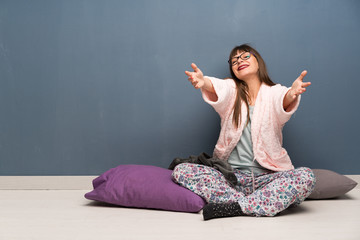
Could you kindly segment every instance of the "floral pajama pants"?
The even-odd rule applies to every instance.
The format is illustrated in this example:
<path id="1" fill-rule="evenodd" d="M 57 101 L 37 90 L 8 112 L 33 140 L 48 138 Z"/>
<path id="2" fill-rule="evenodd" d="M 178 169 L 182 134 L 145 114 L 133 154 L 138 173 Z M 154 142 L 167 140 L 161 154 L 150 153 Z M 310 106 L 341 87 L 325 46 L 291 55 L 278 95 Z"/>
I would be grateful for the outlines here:
<path id="1" fill-rule="evenodd" d="M 291 205 L 297 205 L 304 201 L 311 193 L 315 185 L 316 180 L 311 169 L 307 168 L 299 168 L 292 170 L 280 172 L 272 172 L 261 174 L 256 174 L 253 176 L 249 173 L 243 172 L 239 170 L 235 170 L 235 174 L 238 180 L 238 184 L 235 189 L 229 185 L 222 173 L 213 168 L 202 165 L 188 163 L 184 163 L 176 166 L 172 174 L 173 180 L 182 186 L 192 191 L 203 198 L 209 203 L 220 203 L 233 202 L 237 201 L 240 205 L 242 210 L 246 215 L 261 216 L 274 216 Z"/>

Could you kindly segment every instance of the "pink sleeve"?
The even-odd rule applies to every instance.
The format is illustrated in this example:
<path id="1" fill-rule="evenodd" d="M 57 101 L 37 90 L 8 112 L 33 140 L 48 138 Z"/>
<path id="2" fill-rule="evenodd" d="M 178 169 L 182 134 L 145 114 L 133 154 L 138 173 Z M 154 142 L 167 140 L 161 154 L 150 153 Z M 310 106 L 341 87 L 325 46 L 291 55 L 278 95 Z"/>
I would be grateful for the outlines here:
<path id="1" fill-rule="evenodd" d="M 283 101 L 286 94 L 290 88 L 284 87 L 279 84 L 276 85 L 272 87 L 273 92 L 274 108 L 275 111 L 280 124 L 283 125 L 289 120 L 298 107 L 301 99 L 301 95 L 294 101 L 291 104 L 287 109 L 289 111 L 285 111 L 283 107 Z"/>
<path id="2" fill-rule="evenodd" d="M 215 90 L 216 94 L 208 92 L 208 91 L 201 89 L 202 95 L 204 101 L 211 105 L 220 116 L 221 117 L 222 117 L 226 114 L 229 109 L 233 107 L 233 104 L 235 100 L 234 98 L 236 91 L 235 82 L 231 79 L 224 80 L 211 77 L 206 77 L 210 79 L 212 83 Z"/>

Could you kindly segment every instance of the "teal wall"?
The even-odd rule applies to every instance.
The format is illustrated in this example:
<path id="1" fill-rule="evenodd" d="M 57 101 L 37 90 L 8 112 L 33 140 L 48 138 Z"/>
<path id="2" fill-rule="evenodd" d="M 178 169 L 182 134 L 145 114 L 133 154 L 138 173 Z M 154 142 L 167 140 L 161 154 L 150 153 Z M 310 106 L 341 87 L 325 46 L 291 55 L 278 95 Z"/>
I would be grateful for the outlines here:
<path id="1" fill-rule="evenodd" d="M 184 157 L 202 152 L 212 153 L 219 131 L 219 118 L 213 109 L 202 100 L 199 90 L 194 90 L 183 71 L 190 70 L 191 62 L 196 62 L 206 75 L 222 78 L 229 76 L 227 62 L 228 54 L 233 47 L 242 43 L 251 43 L 263 56 L 267 63 L 270 75 L 275 82 L 290 86 L 303 69 L 309 70 L 306 80 L 313 84 L 304 95 L 299 109 L 284 129 L 284 143 L 296 167 L 302 166 L 330 169 L 345 174 L 360 174 L 359 126 L 360 52 L 360 1 L 351 0 L 291 1 L 258 0 L 250 1 L 227 0 L 221 1 L 207 1 L 131 0 L 127 1 L 73 0 L 54 0 L 10 1 L 0 0 L 0 175 L 97 175 L 120 164 L 145 164 L 167 167 L 174 157 Z"/>

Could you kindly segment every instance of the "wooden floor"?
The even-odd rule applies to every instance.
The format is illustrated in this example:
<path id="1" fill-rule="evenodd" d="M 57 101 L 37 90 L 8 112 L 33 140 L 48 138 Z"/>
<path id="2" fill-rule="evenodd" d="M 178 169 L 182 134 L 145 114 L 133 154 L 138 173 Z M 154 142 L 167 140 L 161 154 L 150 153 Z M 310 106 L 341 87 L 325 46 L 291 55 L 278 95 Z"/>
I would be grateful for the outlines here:
<path id="1" fill-rule="evenodd" d="M 88 190 L 0 190 L 0 240 L 32 239 L 36 240 L 77 239 L 95 240 L 120 239 L 130 240 L 135 239 L 164 239 L 168 240 L 179 239 L 201 240 L 218 239 L 292 239 L 360 240 L 360 189 L 356 188 L 340 199 L 313 201 L 308 200 L 298 207 L 290 209 L 275 217 L 242 217 L 226 218 L 207 221 L 203 221 L 201 213 L 195 214 L 153 210 L 116 207 L 97 203 L 88 200 L 83 197 Z"/>

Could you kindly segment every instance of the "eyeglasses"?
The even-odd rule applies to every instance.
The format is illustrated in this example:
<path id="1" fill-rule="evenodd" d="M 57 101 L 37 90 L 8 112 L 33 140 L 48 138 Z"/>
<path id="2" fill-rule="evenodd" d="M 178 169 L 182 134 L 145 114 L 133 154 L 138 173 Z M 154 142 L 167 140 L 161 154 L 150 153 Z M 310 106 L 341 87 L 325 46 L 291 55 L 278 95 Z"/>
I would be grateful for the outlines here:
<path id="1" fill-rule="evenodd" d="M 239 58 L 241 58 L 243 60 L 248 60 L 251 56 L 251 52 L 243 52 L 243 53 L 236 57 L 234 57 L 229 60 L 228 59 L 228 63 L 232 65 L 233 66 L 237 65 L 238 63 Z"/>

